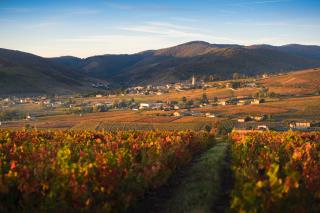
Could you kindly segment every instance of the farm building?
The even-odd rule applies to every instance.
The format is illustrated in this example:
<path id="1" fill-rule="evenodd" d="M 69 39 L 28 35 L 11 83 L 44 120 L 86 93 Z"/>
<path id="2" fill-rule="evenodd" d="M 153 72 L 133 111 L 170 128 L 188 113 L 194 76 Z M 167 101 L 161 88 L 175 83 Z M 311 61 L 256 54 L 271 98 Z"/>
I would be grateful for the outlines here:
<path id="1" fill-rule="evenodd" d="M 311 127 L 311 122 L 305 121 L 292 121 L 294 122 L 290 122 L 289 126 L 291 129 L 304 130 L 305 130 Z"/>
<path id="2" fill-rule="evenodd" d="M 280 132 L 284 131 L 288 131 L 288 128 L 284 123 L 280 122 L 251 122 L 239 123 L 239 122 L 235 124 L 233 129 L 232 132 L 244 133 L 249 132 L 253 132 L 272 131 L 276 131 Z"/>

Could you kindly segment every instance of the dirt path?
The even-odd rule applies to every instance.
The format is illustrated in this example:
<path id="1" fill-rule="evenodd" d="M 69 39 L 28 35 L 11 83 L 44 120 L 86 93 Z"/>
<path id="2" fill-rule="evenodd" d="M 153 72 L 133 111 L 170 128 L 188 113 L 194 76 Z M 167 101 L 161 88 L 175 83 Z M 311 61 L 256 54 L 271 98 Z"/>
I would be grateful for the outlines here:
<path id="1" fill-rule="evenodd" d="M 229 145 L 225 142 L 220 142 L 197 158 L 186 168 L 179 170 L 174 176 L 168 183 L 168 184 L 155 192 L 148 194 L 145 199 L 141 200 L 135 208 L 128 211 L 131 213 L 142 212 L 163 213 L 198 212 L 196 213 L 219 212 L 225 212 L 229 205 L 229 197 L 232 180 L 230 169 Z"/>

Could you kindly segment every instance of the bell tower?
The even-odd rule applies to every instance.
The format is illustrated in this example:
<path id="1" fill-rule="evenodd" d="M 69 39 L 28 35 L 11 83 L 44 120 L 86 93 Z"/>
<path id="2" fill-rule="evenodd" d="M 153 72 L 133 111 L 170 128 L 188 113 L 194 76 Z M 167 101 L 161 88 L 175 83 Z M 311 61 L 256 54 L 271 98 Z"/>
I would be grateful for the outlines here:
<path id="1" fill-rule="evenodd" d="M 193 75 L 192 80 L 192 84 L 194 87 L 196 83 L 196 79 L 194 75 Z"/>

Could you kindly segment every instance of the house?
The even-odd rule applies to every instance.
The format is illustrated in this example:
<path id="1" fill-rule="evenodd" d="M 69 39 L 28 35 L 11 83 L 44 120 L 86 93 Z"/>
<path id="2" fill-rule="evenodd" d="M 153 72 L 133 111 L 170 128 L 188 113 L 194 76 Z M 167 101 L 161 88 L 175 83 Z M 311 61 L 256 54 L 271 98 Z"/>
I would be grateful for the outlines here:
<path id="1" fill-rule="evenodd" d="M 96 97 L 97 98 L 101 98 L 104 97 L 100 94 L 97 94 Z"/>
<path id="2" fill-rule="evenodd" d="M 288 131 L 288 127 L 284 124 L 286 123 L 278 122 L 246 122 L 244 123 L 237 123 L 235 124 L 233 129 L 232 132 L 242 133 L 257 132 L 271 131 L 275 131 L 279 132 Z"/>
<path id="3" fill-rule="evenodd" d="M 241 99 L 243 100 L 238 100 L 240 101 L 236 104 L 240 106 L 241 106 L 250 104 L 251 102 L 251 100 L 249 99 Z"/>
<path id="4" fill-rule="evenodd" d="M 229 105 L 230 101 L 227 99 L 221 99 L 223 100 L 219 100 L 218 104 L 221 105 L 226 106 L 224 105 Z"/>
<path id="5" fill-rule="evenodd" d="M 29 115 L 27 115 L 26 118 L 26 120 L 33 120 L 33 118 Z"/>
<path id="6" fill-rule="evenodd" d="M 143 90 L 145 88 L 141 86 L 136 86 L 138 87 L 133 87 L 134 90 L 139 91 Z"/>
<path id="7" fill-rule="evenodd" d="M 109 108 L 110 108 L 114 105 L 113 102 L 105 102 L 105 106 Z"/>
<path id="8" fill-rule="evenodd" d="M 159 110 L 163 108 L 164 104 L 165 103 L 154 103 L 150 104 L 150 107 L 155 110 Z"/>
<path id="9" fill-rule="evenodd" d="M 213 113 L 209 113 L 209 112 L 205 114 L 205 116 L 211 118 L 215 118 L 216 117 Z"/>
<path id="10" fill-rule="evenodd" d="M 245 86 L 246 87 L 254 88 L 258 86 L 257 85 L 256 83 L 246 83 Z"/>
<path id="11" fill-rule="evenodd" d="M 165 104 L 163 103 L 140 103 L 139 109 L 141 110 L 144 109 L 152 109 L 157 110 L 162 109 L 163 105 Z"/>
<path id="12" fill-rule="evenodd" d="M 250 119 L 249 117 L 244 117 L 246 118 L 239 118 L 237 121 L 240 123 L 244 123 L 251 120 Z"/>
<path id="13" fill-rule="evenodd" d="M 176 83 L 174 86 L 175 89 L 177 90 L 181 90 L 182 86 L 181 83 Z"/>
<path id="14" fill-rule="evenodd" d="M 259 105 L 259 104 L 263 103 L 263 99 L 255 99 L 251 101 L 251 104 L 255 105 Z"/>
<path id="15" fill-rule="evenodd" d="M 262 131 L 269 131 L 269 127 L 266 125 L 258 125 L 257 128 L 257 130 Z"/>
<path id="16" fill-rule="evenodd" d="M 45 100 L 43 100 L 43 104 L 48 105 L 51 103 L 51 100 L 49 99 Z"/>
<path id="17" fill-rule="evenodd" d="M 180 112 L 176 111 L 173 113 L 174 118 L 175 117 L 181 117 L 182 115 Z"/>
<path id="18" fill-rule="evenodd" d="M 301 130 L 305 130 L 311 127 L 311 123 L 307 121 L 292 121 L 294 122 L 290 122 L 289 127 L 292 129 Z"/>
<path id="19" fill-rule="evenodd" d="M 175 106 L 173 107 L 175 110 L 179 110 L 181 108 L 177 105 L 173 105 Z"/>
<path id="20" fill-rule="evenodd" d="M 140 103 L 139 109 L 148 109 L 152 106 L 151 105 L 150 103 Z"/>
<path id="21" fill-rule="evenodd" d="M 229 82 L 225 84 L 225 87 L 228 88 L 232 88 L 232 83 Z"/>
<path id="22" fill-rule="evenodd" d="M 257 122 L 265 120 L 266 116 L 264 115 L 257 115 L 255 116 L 251 116 L 251 119 L 255 121 L 259 121 Z"/>

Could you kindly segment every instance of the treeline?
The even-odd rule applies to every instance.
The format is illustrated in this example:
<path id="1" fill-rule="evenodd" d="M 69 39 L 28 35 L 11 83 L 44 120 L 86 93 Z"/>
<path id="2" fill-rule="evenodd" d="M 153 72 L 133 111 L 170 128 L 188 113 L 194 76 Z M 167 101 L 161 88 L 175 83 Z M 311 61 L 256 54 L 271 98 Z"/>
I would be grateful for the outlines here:
<path id="1" fill-rule="evenodd" d="M 0 111 L 0 121 L 8 121 L 12 120 L 21 119 L 25 118 L 27 116 L 26 113 L 20 111 L 14 110 L 2 110 L 4 111 Z"/>

